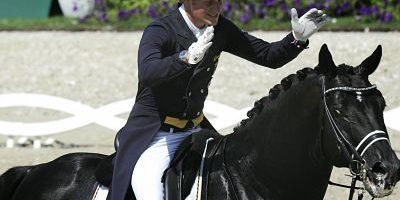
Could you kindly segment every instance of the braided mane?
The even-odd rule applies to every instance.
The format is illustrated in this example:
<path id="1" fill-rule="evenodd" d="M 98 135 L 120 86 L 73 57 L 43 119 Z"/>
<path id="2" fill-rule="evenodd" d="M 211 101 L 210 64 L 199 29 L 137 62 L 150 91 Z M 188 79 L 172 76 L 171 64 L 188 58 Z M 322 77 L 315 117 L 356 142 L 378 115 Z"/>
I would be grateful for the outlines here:
<path id="1" fill-rule="evenodd" d="M 308 75 L 313 74 L 322 74 L 320 66 L 317 66 L 313 69 L 308 67 L 297 71 L 295 74 L 291 74 L 281 80 L 281 82 L 270 89 L 268 96 L 265 96 L 258 100 L 254 103 L 254 107 L 249 111 L 247 113 L 248 118 L 241 121 L 239 125 L 234 128 L 234 133 L 236 133 L 242 128 L 250 121 L 261 112 L 268 103 L 274 101 L 279 95 L 281 91 L 285 91 L 291 88 L 293 81 L 296 79 L 300 81 L 305 80 Z M 355 74 L 354 68 L 350 66 L 345 64 L 340 64 L 337 69 L 337 74 Z M 331 74 L 335 76 L 336 74 Z"/>

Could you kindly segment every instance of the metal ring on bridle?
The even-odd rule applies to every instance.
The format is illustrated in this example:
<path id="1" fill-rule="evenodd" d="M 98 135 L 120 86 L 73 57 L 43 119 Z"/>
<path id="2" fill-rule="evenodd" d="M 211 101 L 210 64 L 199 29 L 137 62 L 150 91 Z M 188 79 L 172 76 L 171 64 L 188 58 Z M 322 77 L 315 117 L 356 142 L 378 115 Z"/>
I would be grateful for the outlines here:
<path id="1" fill-rule="evenodd" d="M 360 161 L 356 160 L 352 160 L 350 163 L 349 168 L 352 175 L 355 176 L 363 177 L 362 174 L 365 168 L 365 163 L 361 163 Z"/>

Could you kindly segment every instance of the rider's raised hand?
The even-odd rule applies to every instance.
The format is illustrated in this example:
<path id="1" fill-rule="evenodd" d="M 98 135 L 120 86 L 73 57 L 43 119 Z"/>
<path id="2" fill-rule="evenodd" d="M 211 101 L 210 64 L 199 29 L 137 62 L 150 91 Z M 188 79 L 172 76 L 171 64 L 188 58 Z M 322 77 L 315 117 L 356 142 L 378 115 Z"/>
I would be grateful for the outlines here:
<path id="1" fill-rule="evenodd" d="M 292 31 L 294 36 L 296 40 L 304 41 L 305 43 L 310 36 L 316 32 L 326 23 L 327 23 L 328 19 L 327 15 L 323 13 L 324 12 L 315 8 L 310 9 L 309 11 L 299 18 L 297 12 L 295 8 L 291 8 L 291 22 L 293 31 Z"/>
<path id="2" fill-rule="evenodd" d="M 214 35 L 214 30 L 213 26 L 208 26 L 210 27 L 207 27 L 203 34 L 198 38 L 197 42 L 194 43 L 189 47 L 188 52 L 188 63 L 191 64 L 196 64 L 200 62 L 203 58 L 205 54 L 208 49 L 212 44 L 212 42 L 211 41 Z"/>

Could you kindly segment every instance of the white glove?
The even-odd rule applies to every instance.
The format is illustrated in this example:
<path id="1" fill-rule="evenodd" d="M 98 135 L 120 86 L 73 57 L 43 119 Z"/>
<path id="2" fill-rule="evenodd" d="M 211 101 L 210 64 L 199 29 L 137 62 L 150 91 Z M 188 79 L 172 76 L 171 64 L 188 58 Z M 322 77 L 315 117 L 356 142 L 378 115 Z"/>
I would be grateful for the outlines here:
<path id="1" fill-rule="evenodd" d="M 295 39 L 298 40 L 305 42 L 309 37 L 320 29 L 328 20 L 327 14 L 323 14 L 323 11 L 319 10 L 315 8 L 310 9 L 309 11 L 299 18 L 297 12 L 295 8 L 291 8 L 291 22 L 293 31 L 292 31 Z"/>
<path id="2" fill-rule="evenodd" d="M 200 62 L 203 58 L 205 54 L 208 49 L 212 44 L 212 42 L 211 41 L 214 35 L 214 30 L 213 26 L 208 26 L 210 27 L 207 27 L 203 34 L 198 38 L 197 42 L 194 43 L 189 47 L 188 52 L 188 63 L 191 64 L 196 64 Z"/>

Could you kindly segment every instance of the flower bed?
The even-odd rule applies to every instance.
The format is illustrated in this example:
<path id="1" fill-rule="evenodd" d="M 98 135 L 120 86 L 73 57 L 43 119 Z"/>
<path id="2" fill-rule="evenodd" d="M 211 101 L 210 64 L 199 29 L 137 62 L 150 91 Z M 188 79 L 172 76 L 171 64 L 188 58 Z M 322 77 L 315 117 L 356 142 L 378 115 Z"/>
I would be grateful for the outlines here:
<path id="1" fill-rule="evenodd" d="M 245 24 L 254 19 L 258 19 L 273 18 L 282 21 L 286 21 L 290 20 L 290 8 L 295 7 L 298 11 L 300 16 L 312 7 L 324 10 L 331 18 L 337 18 L 347 16 L 353 16 L 355 21 L 364 22 L 370 22 L 389 23 L 395 21 L 400 21 L 400 0 L 313 0 L 309 1 L 303 0 L 225 0 L 223 6 L 223 15 L 231 19 L 240 21 Z M 118 0 L 96 0 L 97 14 L 94 15 L 101 21 L 107 21 L 107 10 L 117 10 L 119 20 L 126 20 L 132 17 L 139 16 L 146 16 L 152 18 L 156 18 L 166 14 L 171 9 L 176 5 L 175 1 L 155 0 L 126 0 L 122 1 Z"/>

